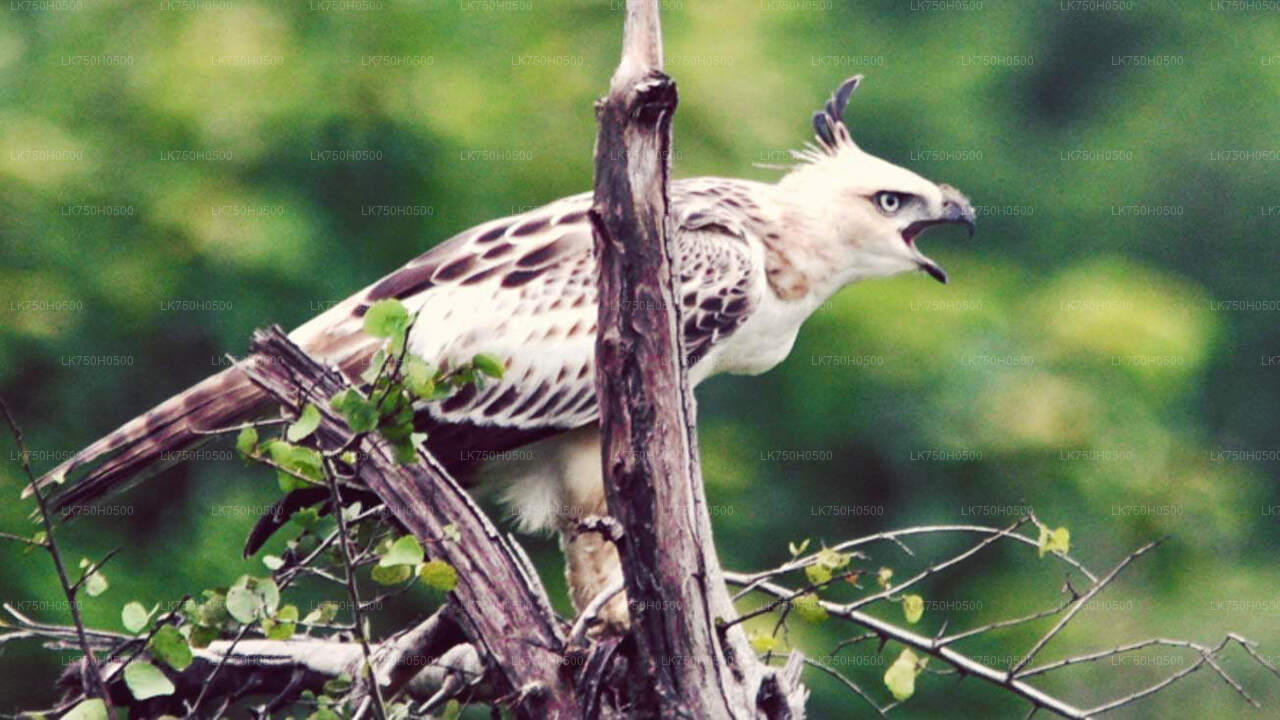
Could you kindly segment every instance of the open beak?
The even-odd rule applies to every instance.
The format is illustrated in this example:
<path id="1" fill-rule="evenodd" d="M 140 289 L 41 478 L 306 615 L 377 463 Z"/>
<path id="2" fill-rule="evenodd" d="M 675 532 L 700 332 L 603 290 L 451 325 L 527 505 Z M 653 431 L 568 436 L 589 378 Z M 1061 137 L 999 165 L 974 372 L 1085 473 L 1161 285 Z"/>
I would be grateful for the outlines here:
<path id="1" fill-rule="evenodd" d="M 944 184 L 939 186 L 943 194 L 943 206 L 941 214 L 935 218 L 913 222 L 902 231 L 902 237 L 912 253 L 912 258 L 922 270 L 944 285 L 948 279 L 947 273 L 936 263 L 924 255 L 915 244 L 916 237 L 924 230 L 935 225 L 948 224 L 962 224 L 967 225 L 970 239 L 975 234 L 976 214 L 968 199 L 953 187 Z"/>

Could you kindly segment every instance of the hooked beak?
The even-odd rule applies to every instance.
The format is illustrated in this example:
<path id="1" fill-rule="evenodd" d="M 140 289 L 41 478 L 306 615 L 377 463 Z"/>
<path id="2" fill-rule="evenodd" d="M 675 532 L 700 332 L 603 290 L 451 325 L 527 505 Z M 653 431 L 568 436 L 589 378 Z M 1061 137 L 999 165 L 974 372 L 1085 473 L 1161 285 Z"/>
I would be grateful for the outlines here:
<path id="1" fill-rule="evenodd" d="M 943 195 L 943 203 L 942 212 L 938 217 L 914 222 L 907 226 L 902 232 L 903 239 L 912 252 L 912 258 L 920 268 L 940 283 L 947 284 L 948 277 L 946 272 L 936 263 L 924 255 L 916 246 L 914 242 L 917 235 L 924 230 L 935 225 L 948 224 L 963 224 L 967 226 L 970 239 L 975 234 L 976 214 L 968 199 L 953 187 L 944 184 L 939 186 Z"/>

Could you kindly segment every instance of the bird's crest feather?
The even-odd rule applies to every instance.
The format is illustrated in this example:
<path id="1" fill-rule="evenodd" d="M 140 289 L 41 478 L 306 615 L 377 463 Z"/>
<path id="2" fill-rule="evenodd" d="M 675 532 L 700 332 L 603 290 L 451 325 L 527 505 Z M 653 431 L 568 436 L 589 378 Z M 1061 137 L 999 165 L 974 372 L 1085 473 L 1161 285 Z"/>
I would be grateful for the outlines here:
<path id="1" fill-rule="evenodd" d="M 814 114 L 813 122 L 818 141 L 822 151 L 829 155 L 835 155 L 842 146 L 853 146 L 854 144 L 849 130 L 843 119 L 848 102 L 853 92 L 862 80 L 862 75 L 856 75 L 844 81 L 826 103 L 823 109 Z"/>

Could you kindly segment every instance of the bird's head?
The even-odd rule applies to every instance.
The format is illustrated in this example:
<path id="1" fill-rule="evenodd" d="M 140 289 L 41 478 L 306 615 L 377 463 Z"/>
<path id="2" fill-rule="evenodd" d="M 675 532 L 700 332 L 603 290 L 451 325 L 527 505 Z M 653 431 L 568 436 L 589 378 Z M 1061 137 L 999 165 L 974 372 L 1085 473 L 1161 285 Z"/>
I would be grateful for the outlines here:
<path id="1" fill-rule="evenodd" d="M 938 224 L 964 224 L 973 235 L 976 215 L 968 199 L 951 185 L 934 183 L 911 171 L 863 151 L 854 142 L 843 119 L 844 109 L 862 77 L 856 76 L 844 82 L 823 108 L 813 116 L 818 142 L 794 154 L 804 162 L 781 182 L 793 197 L 802 198 L 812 220 L 828 230 L 823 235 L 837 247 L 828 249 L 828 256 L 841 258 L 849 279 L 890 276 L 921 269 L 943 284 L 948 280 L 944 270 L 920 251 L 915 241 L 923 230 Z"/>

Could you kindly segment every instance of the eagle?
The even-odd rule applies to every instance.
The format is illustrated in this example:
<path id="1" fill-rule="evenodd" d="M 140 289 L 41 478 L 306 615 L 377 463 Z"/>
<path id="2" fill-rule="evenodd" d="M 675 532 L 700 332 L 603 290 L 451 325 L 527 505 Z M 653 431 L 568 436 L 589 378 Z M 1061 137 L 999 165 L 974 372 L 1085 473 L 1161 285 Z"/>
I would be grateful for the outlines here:
<path id="1" fill-rule="evenodd" d="M 615 547 L 597 534 L 576 532 L 583 517 L 607 515 L 599 443 L 594 351 L 598 316 L 597 275 L 588 193 L 565 198 L 527 212 L 486 222 L 448 239 L 290 332 L 290 339 L 321 362 L 337 368 L 356 386 L 383 341 L 364 332 L 363 315 L 377 302 L 394 297 L 418 316 L 406 343 L 411 352 L 442 366 L 486 353 L 504 364 L 502 377 L 481 387 L 468 386 L 447 398 L 415 405 L 415 425 L 426 434 L 426 447 L 464 486 L 497 490 L 523 530 L 559 532 L 574 606 L 580 609 L 622 577 Z M 787 357 L 803 322 L 837 291 L 857 281 L 920 270 L 944 284 L 948 275 L 920 251 L 915 240 L 924 229 L 941 224 L 964 224 L 973 233 L 976 214 L 968 199 L 952 186 L 935 183 L 858 148 L 842 116 L 862 77 L 844 81 L 812 120 L 817 137 L 792 155 L 796 161 L 776 183 L 714 177 L 674 180 L 670 185 L 671 226 L 676 250 L 677 294 L 691 385 L 719 373 L 760 374 Z M 273 400 L 244 370 L 246 359 L 199 383 L 119 427 L 44 475 L 37 483 L 51 489 L 54 508 L 90 503 L 156 472 L 217 431 L 273 413 Z M 255 551 L 292 509 L 327 498 L 314 490 L 297 490 L 254 528 L 246 552 Z M 625 602 L 619 595 L 601 613 L 606 622 L 625 624 Z"/>

